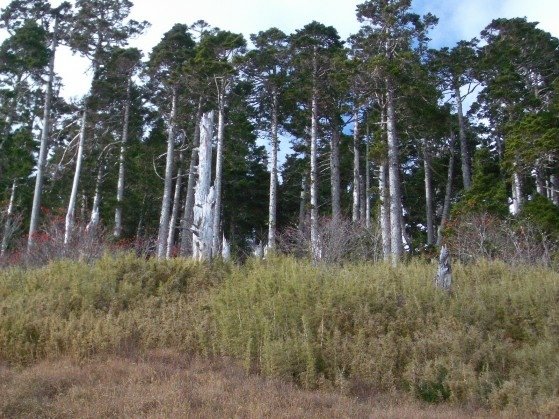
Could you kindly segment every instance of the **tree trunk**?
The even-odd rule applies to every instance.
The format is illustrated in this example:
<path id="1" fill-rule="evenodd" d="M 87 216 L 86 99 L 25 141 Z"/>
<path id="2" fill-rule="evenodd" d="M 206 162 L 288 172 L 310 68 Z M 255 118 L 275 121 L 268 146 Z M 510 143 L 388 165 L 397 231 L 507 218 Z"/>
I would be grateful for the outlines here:
<path id="1" fill-rule="evenodd" d="M 365 155 L 365 216 L 365 226 L 368 230 L 371 226 L 371 191 L 370 193 L 371 185 L 371 181 L 370 176 L 371 166 L 369 158 L 370 139 L 368 126 L 367 128 L 366 148 Z"/>
<path id="2" fill-rule="evenodd" d="M 331 185 L 332 207 L 332 216 L 335 221 L 341 219 L 341 196 L 340 153 L 339 145 L 340 141 L 340 132 L 336 126 L 332 132 L 330 145 L 331 151 L 330 159 L 331 173 Z"/>
<path id="3" fill-rule="evenodd" d="M 276 230 L 277 192 L 278 176 L 277 172 L 278 156 L 278 98 L 276 90 L 272 94 L 272 110 L 271 143 L 271 157 L 270 180 L 269 205 L 268 238 L 267 250 L 274 250 L 276 246 Z"/>
<path id="4" fill-rule="evenodd" d="M 15 195 L 17 187 L 17 182 L 15 179 L 12 184 L 10 198 L 5 218 L 3 235 L 2 240 L 0 247 L 0 258 L 4 256 L 6 251 L 8 247 L 9 241 L 13 233 L 13 223 L 12 219 L 14 208 L 15 199 Z"/>
<path id="5" fill-rule="evenodd" d="M 541 165 L 539 161 L 536 161 L 535 173 L 536 177 L 536 187 L 537 193 L 543 196 L 546 196 L 545 180 L 542 172 Z"/>
<path id="6" fill-rule="evenodd" d="M 84 151 L 85 135 L 87 120 L 87 108 L 84 108 L 80 128 L 78 148 L 76 159 L 76 164 L 72 186 L 65 222 L 65 226 L 64 245 L 66 246 L 70 242 L 73 230 L 75 215 L 75 210 L 82 164 Z"/>
<path id="7" fill-rule="evenodd" d="M 192 227 L 193 239 L 193 257 L 197 260 L 208 260 L 212 258 L 213 226 L 214 219 L 212 213 L 215 196 L 214 188 L 210 188 L 211 181 L 212 159 L 212 142 L 214 127 L 214 113 L 213 111 L 203 115 L 201 123 L 198 165 L 197 171 L 198 177 L 195 189 L 195 199 L 193 223 Z"/>
<path id="8" fill-rule="evenodd" d="M 310 211 L 311 213 L 310 228 L 311 248 L 312 258 L 315 262 L 321 259 L 321 253 L 318 229 L 318 176 L 317 155 L 318 151 L 317 147 L 318 135 L 318 90 L 316 77 L 317 71 L 317 51 L 315 46 L 313 57 L 313 87 L 311 103 L 311 116 L 310 161 Z"/>
<path id="9" fill-rule="evenodd" d="M 193 221 L 194 195 L 195 197 L 194 191 L 197 173 L 196 168 L 198 164 L 198 149 L 200 142 L 200 123 L 202 116 L 202 100 L 200 97 L 198 105 L 198 108 L 196 116 L 194 136 L 188 175 L 187 190 L 183 214 L 181 221 L 181 235 L 180 256 L 192 256 L 192 234 L 191 229 Z"/>
<path id="10" fill-rule="evenodd" d="M 366 197 L 365 180 L 365 176 L 362 174 L 360 174 L 359 188 L 360 194 L 359 202 L 360 202 L 359 216 L 359 220 L 360 224 L 364 226 L 366 223 L 365 224 L 366 210 Z"/>
<path id="11" fill-rule="evenodd" d="M 388 173 L 388 166 L 386 162 L 382 162 L 379 167 L 379 187 L 380 209 L 380 222 L 382 241 L 383 252 L 384 260 L 386 261 L 390 260 L 391 251 L 390 210 L 390 200 L 389 191 L 387 183 Z"/>
<path id="12" fill-rule="evenodd" d="M 559 177 L 556 175 L 551 175 L 550 177 L 551 193 L 551 200 L 554 204 L 559 206 Z"/>
<path id="13" fill-rule="evenodd" d="M 181 152 L 179 159 L 177 175 L 175 183 L 175 187 L 170 221 L 169 222 L 169 226 L 167 242 L 166 254 L 166 258 L 169 259 L 172 257 L 172 253 L 175 242 L 175 238 L 177 227 L 178 227 L 177 222 L 179 213 L 180 201 L 180 195 L 182 187 L 183 167 L 182 169 L 183 159 L 183 152 Z"/>
<path id="14" fill-rule="evenodd" d="M 360 199 L 360 190 L 359 186 L 360 182 L 360 167 L 359 144 L 359 118 L 357 110 L 354 114 L 355 122 L 353 136 L 353 182 L 352 205 L 352 221 L 356 223 L 359 219 Z"/>
<path id="15" fill-rule="evenodd" d="M 459 126 L 459 133 L 461 156 L 462 170 L 464 190 L 469 190 L 471 186 L 471 169 L 469 152 L 467 143 L 465 122 L 463 114 L 462 104 L 462 100 L 459 86 L 455 83 L 455 93 Z"/>
<path id="16" fill-rule="evenodd" d="M 430 150 L 428 148 L 428 144 L 427 140 L 424 140 L 423 149 L 424 173 L 426 207 L 427 239 L 427 245 L 431 246 L 435 244 L 434 229 L 433 193 Z"/>
<path id="17" fill-rule="evenodd" d="M 450 214 L 450 209 L 452 189 L 452 184 L 454 173 L 454 134 L 452 133 L 449 147 L 450 149 L 450 153 L 448 169 L 447 174 L 447 179 L 445 191 L 445 195 L 441 219 L 437 234 L 437 244 L 439 247 L 442 243 L 442 232 L 445 227 L 445 225 L 449 218 Z"/>
<path id="18" fill-rule="evenodd" d="M 521 176 L 517 169 L 514 170 L 512 182 L 513 202 L 513 206 L 512 211 L 514 215 L 518 214 L 520 212 L 523 201 L 522 182 Z"/>
<path id="19" fill-rule="evenodd" d="M 396 121 L 393 86 L 391 81 L 388 77 L 386 81 L 387 91 L 387 132 L 388 154 L 388 167 L 390 199 L 391 246 L 392 264 L 396 265 L 403 255 L 402 230 L 402 220 L 403 216 L 402 207 L 402 199 L 399 160 L 399 144 L 396 131 Z"/>
<path id="20" fill-rule="evenodd" d="M 92 208 L 91 214 L 90 221 L 86 227 L 87 232 L 94 232 L 98 226 L 100 221 L 100 212 L 101 190 L 101 186 L 103 178 L 104 170 L 104 163 L 100 162 L 97 175 L 96 182 L 94 198 Z"/>
<path id="21" fill-rule="evenodd" d="M 160 220 L 159 225 L 159 230 L 157 242 L 157 257 L 161 259 L 166 256 L 166 252 L 171 202 L 174 154 L 175 127 L 177 110 L 177 88 L 175 87 L 172 92 L 172 105 L 168 131 L 167 148 L 166 169 L 165 173 L 164 190 Z"/>
<path id="22" fill-rule="evenodd" d="M 37 170 L 30 221 L 30 225 L 27 246 L 28 253 L 33 245 L 33 240 L 38 228 L 43 185 L 43 181 L 46 162 L 48 149 L 48 145 L 50 130 L 50 117 L 52 97 L 52 88 L 55 75 L 54 71 L 55 61 L 55 55 L 58 44 L 58 18 L 55 18 L 53 32 L 52 47 L 48 70 L 48 77 L 46 85 L 44 108 L 43 109 L 43 126 L 41 134 L 40 147 L 37 165 Z"/>
<path id="23" fill-rule="evenodd" d="M 117 189 L 117 202 L 115 210 L 115 225 L 113 235 L 117 240 L 121 237 L 123 229 L 122 222 L 123 202 L 124 198 L 125 176 L 125 163 L 126 147 L 128 139 L 129 122 L 130 114 L 131 91 L 132 79 L 133 78 L 129 77 L 127 87 L 126 99 L 124 113 L 124 117 L 119 158 L 119 167 Z"/>
<path id="24" fill-rule="evenodd" d="M 224 149 L 225 110 L 225 87 L 224 82 L 222 79 L 219 95 L 218 104 L 219 108 L 218 121 L 217 146 L 216 157 L 216 169 L 214 185 L 215 193 L 215 206 L 213 214 L 213 227 L 212 254 L 217 256 L 220 252 L 221 236 L 220 228 L 221 222 L 221 204 L 223 167 Z"/>

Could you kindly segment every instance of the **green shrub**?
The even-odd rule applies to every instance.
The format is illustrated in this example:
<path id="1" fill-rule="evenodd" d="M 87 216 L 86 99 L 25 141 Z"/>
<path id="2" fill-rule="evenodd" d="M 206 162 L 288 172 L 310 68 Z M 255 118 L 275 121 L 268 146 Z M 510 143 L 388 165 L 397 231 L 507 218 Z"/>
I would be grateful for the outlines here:
<path id="1" fill-rule="evenodd" d="M 12 269 L 0 271 L 0 358 L 7 362 L 23 363 L 69 355 L 79 359 L 95 355 L 169 347 L 210 356 L 231 356 L 242 361 L 247 370 L 289 379 L 307 388 L 337 387 L 347 392 L 360 382 L 375 391 L 406 391 L 425 401 L 487 406 L 496 409 L 551 409 L 559 404 L 559 274 L 550 270 L 490 263 L 455 267 L 453 292 L 450 296 L 432 286 L 435 265 L 412 263 L 395 268 L 385 265 L 313 266 L 308 262 L 285 258 L 248 262 L 242 266 L 216 263 L 210 266 L 185 260 L 157 261 L 131 257 L 104 258 L 90 265 L 61 261 L 37 270 Z"/>

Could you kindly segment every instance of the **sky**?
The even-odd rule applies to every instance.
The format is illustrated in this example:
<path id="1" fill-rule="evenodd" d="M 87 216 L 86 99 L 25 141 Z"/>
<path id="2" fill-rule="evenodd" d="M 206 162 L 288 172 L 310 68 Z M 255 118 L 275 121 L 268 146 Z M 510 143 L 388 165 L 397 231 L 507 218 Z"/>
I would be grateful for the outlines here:
<path id="1" fill-rule="evenodd" d="M 140 48 L 147 54 L 159 41 L 164 33 L 176 23 L 185 23 L 189 24 L 202 19 L 215 26 L 235 32 L 242 32 L 247 38 L 250 34 L 276 26 L 288 34 L 314 20 L 335 27 L 343 40 L 357 31 L 359 26 L 355 16 L 356 5 L 362 0 L 142 0 L 135 0 L 131 17 L 137 20 L 148 20 L 152 25 L 143 35 L 131 41 L 131 45 Z M 559 37 L 559 0 L 415 0 L 412 5 L 416 12 L 422 14 L 430 12 L 439 17 L 439 24 L 431 33 L 431 47 L 451 46 L 459 40 L 468 40 L 476 36 L 493 19 L 499 17 L 526 17 L 531 21 L 539 21 L 541 28 Z M 87 92 L 91 75 L 87 72 L 88 66 L 84 59 L 74 55 L 65 47 L 58 50 L 56 70 L 63 80 L 64 85 L 62 93 L 66 98 L 79 97 Z M 6 7 L 10 0 L 0 0 L 0 8 Z M 52 4 L 58 4 L 62 0 L 51 0 Z M 0 34 L 1 40 L 5 34 Z"/>

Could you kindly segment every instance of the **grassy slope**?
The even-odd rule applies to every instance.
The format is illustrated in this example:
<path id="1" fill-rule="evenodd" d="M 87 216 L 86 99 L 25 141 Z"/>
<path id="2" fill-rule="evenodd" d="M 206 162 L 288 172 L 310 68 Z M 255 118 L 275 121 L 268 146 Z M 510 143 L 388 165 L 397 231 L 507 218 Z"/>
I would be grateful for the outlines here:
<path id="1" fill-rule="evenodd" d="M 342 267 L 313 267 L 304 262 L 282 259 L 249 263 L 242 267 L 217 264 L 211 267 L 179 260 L 161 262 L 131 258 L 105 258 L 90 266 L 73 262 L 56 262 L 47 267 L 30 271 L 12 270 L 0 272 L 0 358 L 13 365 L 63 357 L 84 361 L 100 354 L 116 355 L 142 353 L 158 348 L 170 348 L 186 353 L 208 356 L 233 356 L 247 370 L 292 381 L 308 389 L 335 389 L 348 394 L 355 388 L 364 388 L 369 393 L 406 393 L 429 402 L 447 401 L 458 406 L 477 406 L 496 409 L 518 409 L 551 413 L 559 407 L 559 274 L 541 269 L 488 264 L 455 268 L 454 294 L 448 296 L 431 286 L 435 266 L 412 264 L 394 269 L 384 265 L 353 265 Z"/>

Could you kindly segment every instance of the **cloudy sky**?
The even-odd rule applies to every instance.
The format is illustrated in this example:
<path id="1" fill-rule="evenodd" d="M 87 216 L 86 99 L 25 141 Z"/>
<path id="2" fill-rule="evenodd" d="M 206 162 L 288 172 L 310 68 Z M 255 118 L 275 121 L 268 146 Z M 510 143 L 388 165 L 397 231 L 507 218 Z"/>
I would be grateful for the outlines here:
<path id="1" fill-rule="evenodd" d="M 140 48 L 147 53 L 160 40 L 162 35 L 175 23 L 191 23 L 201 18 L 214 26 L 247 35 L 275 26 L 289 33 L 314 20 L 336 27 L 343 39 L 357 31 L 359 26 L 355 16 L 355 9 L 360 0 L 162 0 L 135 0 L 132 18 L 139 20 L 148 20 L 153 25 L 140 37 L 132 41 L 132 45 Z M 430 11 L 439 17 L 440 23 L 431 34 L 433 47 L 450 46 L 460 39 L 470 39 L 478 34 L 494 17 L 526 17 L 531 21 L 540 21 L 540 28 L 550 32 L 555 36 L 559 36 L 559 0 L 414 0 L 414 7 L 417 12 L 422 14 Z M 67 97 L 80 96 L 86 92 L 89 86 L 86 62 L 63 48 L 58 53 L 57 70 L 64 80 L 63 94 Z M 5 7 L 10 0 L 0 0 L 0 8 Z M 61 0 L 52 0 L 53 5 Z"/>

